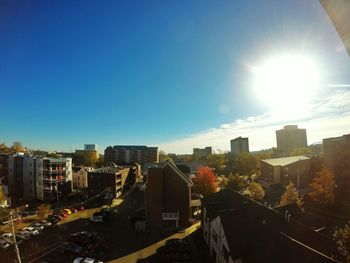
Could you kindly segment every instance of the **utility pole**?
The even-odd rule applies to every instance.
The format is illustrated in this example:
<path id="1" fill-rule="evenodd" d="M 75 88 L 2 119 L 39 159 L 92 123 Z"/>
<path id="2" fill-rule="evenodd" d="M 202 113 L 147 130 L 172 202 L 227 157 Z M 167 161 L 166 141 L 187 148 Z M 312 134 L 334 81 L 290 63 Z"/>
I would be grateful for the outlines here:
<path id="1" fill-rule="evenodd" d="M 21 258 L 19 253 L 19 249 L 17 244 L 16 237 L 15 233 L 14 224 L 13 222 L 17 220 L 17 218 L 14 219 L 13 217 L 12 210 L 10 210 L 10 220 L 5 223 L 11 222 L 9 223 L 11 223 L 12 231 L 12 235 L 15 248 L 16 256 L 17 254 L 17 259 L 18 263 L 21 263 Z"/>

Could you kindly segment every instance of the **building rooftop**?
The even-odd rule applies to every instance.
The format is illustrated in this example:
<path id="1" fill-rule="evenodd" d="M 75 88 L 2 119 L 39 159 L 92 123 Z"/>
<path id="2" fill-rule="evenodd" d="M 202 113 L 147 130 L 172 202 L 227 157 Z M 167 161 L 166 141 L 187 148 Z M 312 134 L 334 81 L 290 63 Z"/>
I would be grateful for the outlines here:
<path id="1" fill-rule="evenodd" d="M 292 157 L 287 157 L 279 158 L 269 159 L 261 160 L 264 162 L 272 166 L 285 166 L 298 161 L 302 160 L 306 160 L 311 159 L 305 156 L 294 156 Z"/>

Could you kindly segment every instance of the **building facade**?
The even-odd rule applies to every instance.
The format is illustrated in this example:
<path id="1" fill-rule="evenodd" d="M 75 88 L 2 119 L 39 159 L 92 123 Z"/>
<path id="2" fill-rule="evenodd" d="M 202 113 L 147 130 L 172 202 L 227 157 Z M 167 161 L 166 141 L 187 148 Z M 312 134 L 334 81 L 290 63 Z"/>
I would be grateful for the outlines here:
<path id="1" fill-rule="evenodd" d="M 117 198 L 121 193 L 123 189 L 126 180 L 129 174 L 130 168 L 108 167 L 104 168 L 100 168 L 92 171 L 89 171 L 87 176 L 88 180 L 88 193 L 89 197 L 91 197 L 104 192 L 108 191 L 112 193 L 112 198 Z"/>
<path id="2" fill-rule="evenodd" d="M 83 189 L 88 187 L 88 171 L 89 171 L 93 170 L 88 167 L 73 167 L 73 176 L 72 174 L 73 188 L 76 189 Z"/>
<path id="3" fill-rule="evenodd" d="M 202 149 L 200 148 L 193 148 L 193 155 L 195 155 L 201 157 L 207 157 L 211 155 L 212 155 L 212 147 L 206 147 Z"/>
<path id="4" fill-rule="evenodd" d="M 189 177 L 182 173 L 172 161 L 166 161 L 165 163 L 156 167 L 149 167 L 148 172 L 147 183 L 146 187 L 145 198 L 146 222 L 152 228 L 163 228 L 188 227 L 192 218 L 191 201 L 191 188 L 193 184 Z"/>
<path id="5" fill-rule="evenodd" d="M 310 158 L 303 156 L 292 156 L 294 157 L 289 157 L 269 159 L 262 160 L 260 169 L 261 173 L 261 178 L 273 184 L 278 184 L 287 185 L 291 180 L 296 187 L 303 187 L 308 186 L 312 179 L 309 175 Z"/>
<path id="6" fill-rule="evenodd" d="M 208 196 L 203 200 L 202 205 L 203 216 L 202 220 L 203 238 L 208 247 L 214 262 L 223 263 L 264 262 L 286 262 L 290 263 L 299 262 L 308 262 L 312 263 L 327 262 L 337 262 L 331 258 L 336 250 L 336 245 L 334 240 L 322 235 L 300 223 L 296 222 L 293 215 L 287 210 L 282 212 L 263 205 L 255 201 L 229 189 L 226 189 Z"/>
<path id="7" fill-rule="evenodd" d="M 35 164 L 36 198 L 43 201 L 49 201 L 58 200 L 72 191 L 72 158 L 37 158 Z"/>
<path id="8" fill-rule="evenodd" d="M 98 152 L 98 145 L 96 144 L 84 144 L 84 150 L 89 151 L 94 151 Z"/>
<path id="9" fill-rule="evenodd" d="M 249 139 L 247 138 L 238 137 L 230 141 L 231 154 L 237 155 L 241 153 L 249 153 Z"/>
<path id="10" fill-rule="evenodd" d="M 136 146 L 108 146 L 105 150 L 104 160 L 108 165 L 113 163 L 119 165 L 132 164 L 137 163 L 142 165 L 148 163 L 158 162 L 159 158 L 158 157 L 158 147 Z"/>
<path id="11" fill-rule="evenodd" d="M 303 148 L 308 146 L 307 144 L 307 140 L 306 129 L 301 129 L 296 125 L 285 125 L 283 129 L 277 130 L 276 133 L 277 149 L 281 152 L 288 153 L 297 148 Z"/>

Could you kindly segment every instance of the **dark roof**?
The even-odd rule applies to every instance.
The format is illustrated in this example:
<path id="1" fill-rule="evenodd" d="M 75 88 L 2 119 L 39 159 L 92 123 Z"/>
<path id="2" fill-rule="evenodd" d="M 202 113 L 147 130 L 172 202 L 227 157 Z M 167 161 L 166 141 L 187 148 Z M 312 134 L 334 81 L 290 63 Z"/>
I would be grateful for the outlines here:
<path id="1" fill-rule="evenodd" d="M 202 200 L 202 204 L 206 209 L 207 216 L 211 219 L 215 217 L 219 210 L 234 209 L 238 209 L 246 207 L 254 206 L 258 203 L 230 189 L 224 189 L 220 191 L 209 195 Z"/>
<path id="2" fill-rule="evenodd" d="M 284 215 L 275 210 L 262 205 L 256 202 L 254 206 L 249 206 L 233 209 L 222 210 L 218 211 L 218 216 L 220 217 L 231 255 L 233 259 L 238 258 L 244 258 L 249 262 L 287 262 L 281 258 L 290 252 L 291 247 L 297 251 L 302 252 L 311 258 L 310 261 L 303 261 L 303 254 L 298 254 L 298 260 L 294 256 L 294 261 L 287 260 L 290 262 L 298 262 L 302 259 L 303 262 L 330 262 L 328 257 L 332 256 L 336 252 L 336 247 L 334 241 L 326 237 L 299 223 L 293 219 L 287 220 Z M 316 261 L 320 258 L 326 259 L 323 261 Z M 282 240 L 286 241 L 283 243 L 279 242 Z M 290 256 L 295 255 L 292 252 Z"/>

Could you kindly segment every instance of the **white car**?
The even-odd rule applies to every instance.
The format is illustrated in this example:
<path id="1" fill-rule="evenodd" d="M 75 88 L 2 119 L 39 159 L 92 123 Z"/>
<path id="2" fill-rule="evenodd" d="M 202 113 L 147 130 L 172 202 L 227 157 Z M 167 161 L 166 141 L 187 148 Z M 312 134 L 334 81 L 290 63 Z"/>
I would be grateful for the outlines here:
<path id="1" fill-rule="evenodd" d="M 104 262 L 96 259 L 85 257 L 87 258 L 79 257 L 75 259 L 74 259 L 73 263 L 102 263 Z"/>
<path id="2" fill-rule="evenodd" d="M 25 227 L 21 230 L 23 230 L 27 232 L 31 235 L 34 236 L 39 235 L 39 231 L 36 229 L 32 227 Z"/>
<path id="3" fill-rule="evenodd" d="M 36 223 L 32 223 L 31 222 L 30 227 L 32 227 L 38 230 L 43 230 L 44 229 L 44 225 L 38 222 L 34 222 Z"/>
<path id="4" fill-rule="evenodd" d="M 9 247 L 10 245 L 8 242 L 1 238 L 0 239 L 0 247 L 3 249 L 5 249 Z"/>
<path id="5" fill-rule="evenodd" d="M 43 220 L 38 222 L 40 223 L 46 227 L 48 227 L 52 225 L 52 223 L 46 220 Z"/>

